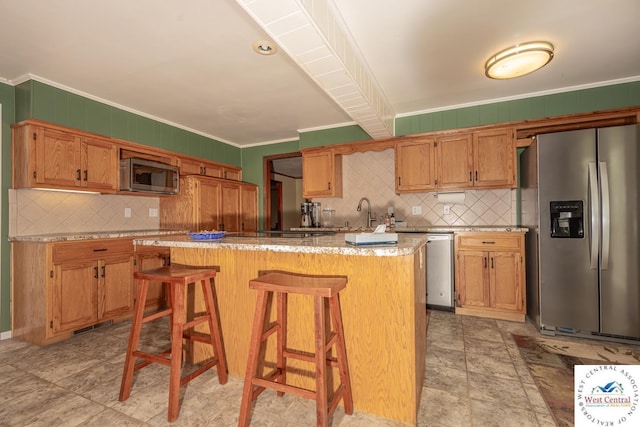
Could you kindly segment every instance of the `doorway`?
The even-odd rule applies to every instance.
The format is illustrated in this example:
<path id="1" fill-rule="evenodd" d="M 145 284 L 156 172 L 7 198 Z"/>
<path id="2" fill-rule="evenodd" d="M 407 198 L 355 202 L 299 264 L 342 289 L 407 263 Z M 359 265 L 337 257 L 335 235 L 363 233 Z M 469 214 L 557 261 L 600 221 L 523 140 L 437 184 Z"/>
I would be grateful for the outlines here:
<path id="1" fill-rule="evenodd" d="M 302 194 L 302 158 L 301 153 L 295 152 L 263 157 L 264 183 L 263 188 L 269 190 L 264 192 L 264 209 L 265 217 L 264 230 L 287 230 L 300 226 L 300 205 L 303 201 Z"/>

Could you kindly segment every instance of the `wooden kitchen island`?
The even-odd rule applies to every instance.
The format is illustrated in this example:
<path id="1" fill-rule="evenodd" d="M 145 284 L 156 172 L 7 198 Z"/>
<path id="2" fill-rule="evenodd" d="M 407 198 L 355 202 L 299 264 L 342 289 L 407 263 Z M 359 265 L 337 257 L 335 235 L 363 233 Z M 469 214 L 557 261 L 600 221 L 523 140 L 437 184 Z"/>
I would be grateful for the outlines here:
<path id="1" fill-rule="evenodd" d="M 257 293 L 248 287 L 248 282 L 262 270 L 282 270 L 306 274 L 343 275 L 348 277 L 347 287 L 340 295 L 355 409 L 405 423 L 415 425 L 424 380 L 426 347 L 425 234 L 400 235 L 398 245 L 355 247 L 344 243 L 344 234 L 290 238 L 236 237 L 231 233 L 220 239 L 208 241 L 195 241 L 186 235 L 135 239 L 134 244 L 170 247 L 172 263 L 200 266 L 220 266 L 216 284 L 225 350 L 230 374 L 244 378 Z M 313 352 L 313 299 L 293 295 L 289 297 L 288 345 L 293 348 Z M 287 383 L 313 389 L 314 365 L 292 360 L 293 373 L 287 375 Z M 274 368 L 275 338 L 266 345 L 266 369 Z M 196 311 L 202 310 L 201 296 L 197 292 L 189 295 L 188 307 Z M 197 345 L 189 351 L 195 362 L 206 358 L 205 349 Z"/>

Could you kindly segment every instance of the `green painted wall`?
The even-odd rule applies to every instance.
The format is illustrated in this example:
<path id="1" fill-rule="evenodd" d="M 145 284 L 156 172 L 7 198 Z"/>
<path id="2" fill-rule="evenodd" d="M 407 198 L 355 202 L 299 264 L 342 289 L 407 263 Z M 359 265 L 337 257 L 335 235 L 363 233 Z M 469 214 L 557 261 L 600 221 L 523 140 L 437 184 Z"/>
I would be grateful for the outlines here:
<path id="1" fill-rule="evenodd" d="M 535 97 L 517 100 L 500 102 L 484 105 L 416 115 L 396 119 L 396 135 L 399 136 L 427 132 L 484 125 L 497 123 L 532 119 L 634 106 L 640 105 L 640 81 L 622 84 Z"/>
<path id="2" fill-rule="evenodd" d="M 10 298 L 10 245 L 8 241 L 8 190 L 11 185 L 11 133 L 10 126 L 15 120 L 15 91 L 14 87 L 0 83 L 0 101 L 2 117 L 1 130 L 1 181 L 0 185 L 1 189 L 0 201 L 1 205 L 0 240 L 0 260 L 1 264 L 0 285 L 0 332 L 10 331 L 11 327 Z"/>
<path id="3" fill-rule="evenodd" d="M 16 89 L 16 103 L 17 109 L 16 122 L 30 118 L 38 119 L 106 136 L 113 137 L 150 146 L 221 162 L 241 167 L 241 149 L 219 141 L 147 118 L 32 80 L 21 84 Z"/>

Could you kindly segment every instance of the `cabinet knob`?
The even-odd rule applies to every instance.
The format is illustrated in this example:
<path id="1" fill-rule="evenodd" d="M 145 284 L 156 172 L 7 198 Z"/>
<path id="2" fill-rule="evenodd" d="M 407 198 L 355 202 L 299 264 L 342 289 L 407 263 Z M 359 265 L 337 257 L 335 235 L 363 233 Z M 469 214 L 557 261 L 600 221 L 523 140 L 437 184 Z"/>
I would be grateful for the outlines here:
<path id="1" fill-rule="evenodd" d="M 88 181 L 88 170 L 85 169 L 83 173 L 84 173 L 84 181 Z"/>
<path id="2" fill-rule="evenodd" d="M 81 179 L 81 169 L 77 169 L 76 172 L 77 175 L 76 178 L 79 182 Z"/>

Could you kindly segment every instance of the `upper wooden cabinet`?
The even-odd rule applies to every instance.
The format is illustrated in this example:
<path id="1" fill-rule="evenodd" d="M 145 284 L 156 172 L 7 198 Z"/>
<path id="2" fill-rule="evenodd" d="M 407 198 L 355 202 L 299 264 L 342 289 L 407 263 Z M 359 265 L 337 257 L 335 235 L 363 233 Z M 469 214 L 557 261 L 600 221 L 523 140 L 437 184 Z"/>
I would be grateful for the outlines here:
<path id="1" fill-rule="evenodd" d="M 183 156 L 178 159 L 179 161 L 180 175 L 198 175 L 240 181 L 242 177 L 241 169 L 236 167 L 215 162 L 211 162 L 196 158 Z"/>
<path id="2" fill-rule="evenodd" d="M 497 128 L 472 132 L 459 132 L 444 134 L 437 133 L 397 140 L 395 147 L 395 169 L 396 179 L 395 188 L 397 193 L 422 192 L 442 190 L 455 190 L 501 188 L 514 188 L 517 184 L 515 175 L 516 167 L 516 152 L 514 135 L 512 128 Z"/>
<path id="3" fill-rule="evenodd" d="M 103 193 L 115 193 L 117 189 L 119 161 L 117 147 L 107 140 L 34 124 L 13 127 L 12 161 L 13 165 L 13 188 L 45 188 L 96 191 Z"/>
<path id="4" fill-rule="evenodd" d="M 335 153 L 333 149 L 302 151 L 303 189 L 303 198 L 326 197 L 342 197 L 342 156 Z"/>
<path id="5" fill-rule="evenodd" d="M 517 183 L 515 175 L 516 167 L 516 151 L 513 130 L 509 128 L 487 130 L 436 137 L 438 170 L 437 177 L 437 187 L 441 189 L 469 189 L 508 188 L 515 187 Z"/>
<path id="6" fill-rule="evenodd" d="M 474 132 L 473 137 L 473 145 L 474 187 L 490 188 L 503 187 L 517 187 L 516 170 L 516 161 L 517 154 L 513 129 L 509 128 L 502 129 L 498 129 Z"/>
<path id="7" fill-rule="evenodd" d="M 453 135 L 436 137 L 437 165 L 437 187 L 441 189 L 460 189 L 473 187 L 472 171 L 473 151 L 472 134 L 457 134 Z"/>
<path id="8" fill-rule="evenodd" d="M 421 139 L 409 140 L 398 141 L 395 146 L 395 188 L 397 193 L 412 192 L 420 192 L 431 191 L 436 188 L 435 178 L 436 174 L 435 167 L 435 139 L 430 137 L 419 138 Z"/>

